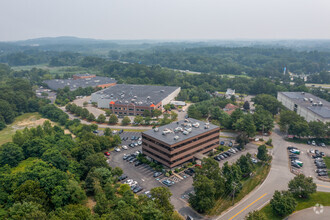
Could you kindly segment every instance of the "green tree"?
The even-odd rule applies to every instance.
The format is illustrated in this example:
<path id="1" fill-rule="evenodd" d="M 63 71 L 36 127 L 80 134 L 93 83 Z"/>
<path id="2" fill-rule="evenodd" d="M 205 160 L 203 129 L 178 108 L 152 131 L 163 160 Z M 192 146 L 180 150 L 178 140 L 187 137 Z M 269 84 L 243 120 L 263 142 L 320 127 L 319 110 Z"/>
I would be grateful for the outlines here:
<path id="1" fill-rule="evenodd" d="M 151 116 L 151 112 L 149 110 L 145 110 L 143 113 L 143 116 L 146 117 L 150 117 Z"/>
<path id="2" fill-rule="evenodd" d="M 88 118 L 89 114 L 90 114 L 88 110 L 85 108 L 84 107 L 81 113 L 81 118 L 85 119 Z"/>
<path id="3" fill-rule="evenodd" d="M 122 121 L 122 125 L 125 126 L 130 124 L 131 122 L 131 121 L 128 116 L 125 116 Z"/>
<path id="4" fill-rule="evenodd" d="M 143 121 L 143 117 L 141 116 L 135 116 L 134 121 L 134 123 L 139 124 L 141 124 Z"/>
<path id="5" fill-rule="evenodd" d="M 161 110 L 157 109 L 153 109 L 155 110 L 152 110 L 152 116 L 158 118 L 161 114 L 162 116 L 162 114 Z"/>
<path id="6" fill-rule="evenodd" d="M 43 210 L 41 205 L 33 202 L 24 202 L 22 203 L 15 203 L 9 210 L 9 218 L 15 220 L 19 220 L 24 219 L 28 220 L 41 219 L 47 219 L 47 215 L 46 214 Z"/>
<path id="7" fill-rule="evenodd" d="M 246 132 L 241 132 L 240 134 L 236 136 L 236 141 L 242 149 L 243 148 L 244 148 L 247 143 L 249 143 L 249 138 Z"/>
<path id="8" fill-rule="evenodd" d="M 109 124 L 114 124 L 118 123 L 118 119 L 116 115 L 115 114 L 111 114 L 109 120 Z"/>
<path id="9" fill-rule="evenodd" d="M 95 116 L 93 115 L 95 114 L 90 113 L 87 118 L 88 121 L 92 121 L 91 122 L 96 120 Z"/>
<path id="10" fill-rule="evenodd" d="M 106 127 L 108 128 L 105 128 L 104 133 L 104 135 L 109 137 L 112 136 L 112 132 L 110 128 Z"/>
<path id="11" fill-rule="evenodd" d="M 189 202 L 193 208 L 197 211 L 201 213 L 204 213 L 209 210 L 214 206 L 215 202 L 215 196 L 216 190 L 214 186 L 214 182 L 205 176 L 199 175 L 198 175 L 195 179 L 193 183 L 194 190 L 194 194 L 190 196 L 189 201 Z"/>
<path id="12" fill-rule="evenodd" d="M 270 112 L 274 115 L 278 113 L 279 109 L 283 108 L 282 107 L 282 104 L 273 96 L 265 94 L 262 94 L 255 96 L 254 101 L 255 105 L 259 105 L 263 106 L 264 109 Z"/>
<path id="13" fill-rule="evenodd" d="M 316 184 L 313 182 L 313 178 L 311 177 L 306 177 L 305 175 L 301 174 L 300 174 L 296 176 L 288 183 L 289 190 L 294 196 L 304 198 L 308 198 L 311 194 L 316 192 L 316 188 L 317 188 Z"/>
<path id="14" fill-rule="evenodd" d="M 243 105 L 244 110 L 249 110 L 250 109 L 250 105 L 248 101 L 245 101 Z"/>
<path id="15" fill-rule="evenodd" d="M 237 120 L 237 122 L 233 125 L 235 129 L 235 130 L 242 131 L 246 132 L 246 133 L 249 137 L 253 137 L 255 135 L 256 131 L 256 127 L 253 120 L 253 116 L 250 114 L 245 114 L 247 115 L 243 115 L 243 117 Z"/>
<path id="16" fill-rule="evenodd" d="M 274 120 L 273 116 L 269 111 L 265 110 L 261 107 L 257 106 L 255 113 L 253 115 L 254 122 L 258 131 L 267 132 L 271 131 L 274 126 Z"/>
<path id="17" fill-rule="evenodd" d="M 321 138 L 326 136 L 327 134 L 327 128 L 326 124 L 323 123 L 319 121 L 313 121 L 309 122 L 309 129 L 312 137 L 313 136 L 317 138 Z"/>
<path id="18" fill-rule="evenodd" d="M 251 154 L 247 153 L 246 155 L 242 155 L 237 161 L 236 164 L 237 162 L 237 164 L 240 168 L 242 172 L 243 177 L 246 177 L 250 175 L 250 174 L 253 170 L 253 165 L 251 159 Z"/>
<path id="19" fill-rule="evenodd" d="M 23 160 L 24 158 L 24 156 L 22 148 L 17 145 L 13 143 L 5 143 L 7 144 L 3 144 L 0 148 L 0 165 L 3 166 L 6 164 L 7 164 L 13 167 L 17 166 L 19 162 Z"/>
<path id="20" fill-rule="evenodd" d="M 106 117 L 102 114 L 100 114 L 97 119 L 97 122 L 100 123 L 104 123 L 106 119 Z"/>
<path id="21" fill-rule="evenodd" d="M 171 114 L 171 120 L 173 121 L 177 120 L 178 114 L 176 112 L 172 111 Z"/>
<path id="22" fill-rule="evenodd" d="M 267 150 L 268 152 L 266 145 L 260 145 L 258 148 L 257 158 L 260 160 L 265 161 L 269 160 L 268 159 Z"/>
<path id="23" fill-rule="evenodd" d="M 171 203 L 170 200 L 170 198 L 172 194 L 169 190 L 168 188 L 162 187 L 156 187 L 152 189 L 150 191 L 155 203 L 157 208 L 161 210 L 169 219 L 172 215 L 174 211 L 174 207 Z"/>
<path id="24" fill-rule="evenodd" d="M 47 205 L 47 201 L 48 199 L 46 194 L 44 190 L 40 188 L 40 184 L 38 181 L 28 180 L 27 180 L 14 191 L 12 196 L 15 202 L 34 202 L 44 206 L 45 205 Z"/>
<path id="25" fill-rule="evenodd" d="M 270 204 L 274 213 L 279 216 L 282 217 L 286 216 L 290 214 L 295 210 L 297 203 L 296 201 L 290 192 L 286 191 L 284 191 L 280 192 L 276 190 L 274 194 L 272 200 L 271 198 Z"/>

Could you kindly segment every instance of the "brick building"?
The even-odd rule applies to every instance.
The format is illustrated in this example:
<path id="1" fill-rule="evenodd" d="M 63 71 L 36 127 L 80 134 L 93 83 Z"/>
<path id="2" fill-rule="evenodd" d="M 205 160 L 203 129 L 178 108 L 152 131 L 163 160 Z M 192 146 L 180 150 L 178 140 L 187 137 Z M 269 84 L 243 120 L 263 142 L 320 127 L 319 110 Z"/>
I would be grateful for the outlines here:
<path id="1" fill-rule="evenodd" d="M 174 168 L 186 162 L 193 160 L 197 154 L 204 154 L 219 146 L 219 141 L 220 129 L 218 126 L 200 121 L 192 118 L 189 118 L 184 120 L 176 122 L 150 130 L 146 131 L 142 133 L 142 150 L 145 155 L 169 168 Z"/>

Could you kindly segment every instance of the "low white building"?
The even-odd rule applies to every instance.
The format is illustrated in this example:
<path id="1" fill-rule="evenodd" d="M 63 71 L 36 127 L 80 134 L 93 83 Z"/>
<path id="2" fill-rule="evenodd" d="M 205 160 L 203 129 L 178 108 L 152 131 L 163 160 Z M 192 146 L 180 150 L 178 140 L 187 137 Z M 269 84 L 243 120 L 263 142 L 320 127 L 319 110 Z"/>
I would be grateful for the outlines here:
<path id="1" fill-rule="evenodd" d="M 312 121 L 320 121 L 324 123 L 330 122 L 330 103 L 325 100 L 315 96 L 309 93 L 299 92 L 278 92 L 277 98 L 284 106 L 290 110 L 295 111 L 299 115 L 305 118 L 305 120 L 309 122 Z"/>

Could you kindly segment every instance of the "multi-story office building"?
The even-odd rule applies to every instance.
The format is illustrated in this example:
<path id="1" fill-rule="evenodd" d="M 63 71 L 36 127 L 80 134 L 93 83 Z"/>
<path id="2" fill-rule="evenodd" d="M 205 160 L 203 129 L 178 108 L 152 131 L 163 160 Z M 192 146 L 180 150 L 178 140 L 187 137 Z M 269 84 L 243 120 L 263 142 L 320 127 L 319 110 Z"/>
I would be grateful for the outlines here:
<path id="1" fill-rule="evenodd" d="M 180 87 L 162 86 L 141 85 L 121 84 L 116 85 L 99 91 L 92 94 L 91 99 L 92 102 L 96 102 L 99 108 L 104 108 L 109 109 L 115 114 L 124 116 L 135 115 L 143 115 L 144 111 L 148 110 L 150 112 L 155 109 L 162 110 L 163 105 L 170 103 L 178 95 L 180 91 Z"/>
<path id="2" fill-rule="evenodd" d="M 301 92 L 278 92 L 277 99 L 287 108 L 295 112 L 299 115 L 305 118 L 305 120 L 309 122 L 312 121 L 320 121 L 324 123 L 330 122 L 330 103 L 325 100 L 315 96 L 309 93 Z"/>
<path id="3" fill-rule="evenodd" d="M 150 130 L 146 131 L 142 133 L 142 150 L 145 155 L 169 168 L 175 167 L 185 162 L 193 160 L 196 154 L 204 154 L 219 146 L 219 142 L 220 128 L 215 125 L 190 118 L 176 122 Z"/>

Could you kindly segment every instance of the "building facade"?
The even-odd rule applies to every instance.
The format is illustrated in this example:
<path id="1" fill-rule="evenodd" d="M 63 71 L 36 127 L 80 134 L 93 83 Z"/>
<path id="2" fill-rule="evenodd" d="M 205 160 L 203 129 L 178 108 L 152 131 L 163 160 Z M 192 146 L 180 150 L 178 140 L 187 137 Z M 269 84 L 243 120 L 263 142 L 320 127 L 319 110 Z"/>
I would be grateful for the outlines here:
<path id="1" fill-rule="evenodd" d="M 295 111 L 299 115 L 305 118 L 306 122 L 315 121 L 320 121 L 324 123 L 330 122 L 330 103 L 325 100 L 315 96 L 309 93 L 299 92 L 278 92 L 277 98 L 284 106 L 290 110 Z"/>
<path id="2" fill-rule="evenodd" d="M 143 132 L 142 135 L 142 152 L 148 157 L 160 163 L 169 168 L 174 168 L 188 161 L 192 161 L 197 154 L 204 154 L 211 151 L 215 148 L 219 146 L 220 127 L 194 119 L 190 118 L 184 120 Z"/>
<path id="3" fill-rule="evenodd" d="M 162 110 L 163 105 L 170 103 L 170 101 L 174 100 L 181 90 L 180 87 L 159 86 L 141 85 L 119 84 L 109 88 L 93 93 L 91 97 L 91 102 L 96 102 L 99 108 L 110 109 L 114 114 L 126 116 L 133 115 L 143 115 L 144 111 L 148 110 L 150 112 L 155 109 Z"/>

